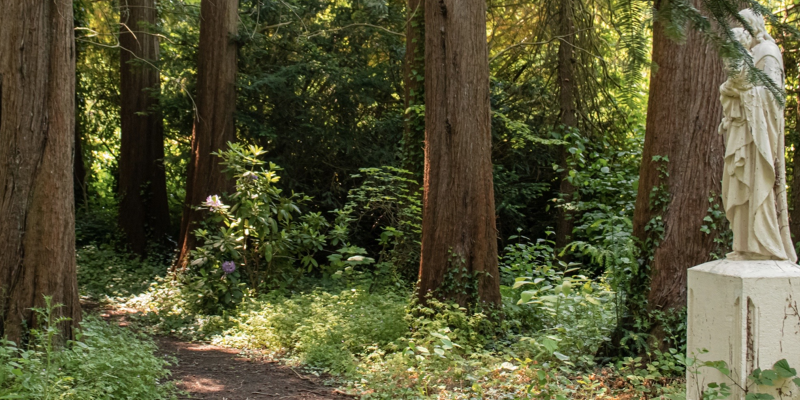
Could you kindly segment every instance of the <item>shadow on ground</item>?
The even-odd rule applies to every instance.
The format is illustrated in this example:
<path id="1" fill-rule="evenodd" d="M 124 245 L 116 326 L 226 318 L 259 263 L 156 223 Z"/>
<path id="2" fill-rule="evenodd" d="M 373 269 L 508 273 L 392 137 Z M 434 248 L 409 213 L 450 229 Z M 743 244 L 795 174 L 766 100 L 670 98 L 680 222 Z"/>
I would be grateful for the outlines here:
<path id="1" fill-rule="evenodd" d="M 316 377 L 303 376 L 289 367 L 272 362 L 249 358 L 238 357 L 239 351 L 201 343 L 190 343 L 167 337 L 158 338 L 160 351 L 166 356 L 175 356 L 178 360 L 178 365 L 171 368 L 173 374 L 172 378 L 176 380 L 179 388 L 189 393 L 192 399 L 237 400 L 275 399 L 293 400 L 308 399 L 346 399 L 351 397 L 342 395 L 333 389 L 318 382 Z"/>
<path id="2" fill-rule="evenodd" d="M 357 396 L 347 395 L 322 383 L 319 377 L 301 374 L 287 366 L 260 358 L 240 357 L 238 350 L 196 342 L 187 342 L 171 337 L 156 337 L 160 355 L 168 358 L 173 357 L 179 362 L 171 366 L 172 378 L 183 392 L 178 399 L 219 400 L 254 400 L 273 399 L 290 400 L 353 399 Z M 115 309 L 87 301 L 81 303 L 85 312 L 99 312 L 101 317 L 110 323 L 125 327 L 129 325 L 127 315 L 136 310 Z"/>

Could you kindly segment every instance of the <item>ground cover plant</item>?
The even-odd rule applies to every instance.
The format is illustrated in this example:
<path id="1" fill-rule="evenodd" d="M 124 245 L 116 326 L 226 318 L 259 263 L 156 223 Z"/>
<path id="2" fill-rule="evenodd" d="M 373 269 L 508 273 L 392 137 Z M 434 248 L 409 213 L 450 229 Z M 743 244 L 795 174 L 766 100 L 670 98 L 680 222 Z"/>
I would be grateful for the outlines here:
<path id="1" fill-rule="evenodd" d="M 0 344 L 0 399 L 40 399 L 44 400 L 67 399 L 176 399 L 177 392 L 171 381 L 167 366 L 171 363 L 155 353 L 156 347 L 151 338 L 108 323 L 95 316 L 87 316 L 81 324 L 74 341 L 61 342 L 59 338 L 59 324 L 65 322 L 56 316 L 58 306 L 47 299 L 47 308 L 36 310 L 37 317 L 42 319 L 42 328 L 32 330 L 27 345 L 19 347 L 13 342 L 3 340 Z"/>

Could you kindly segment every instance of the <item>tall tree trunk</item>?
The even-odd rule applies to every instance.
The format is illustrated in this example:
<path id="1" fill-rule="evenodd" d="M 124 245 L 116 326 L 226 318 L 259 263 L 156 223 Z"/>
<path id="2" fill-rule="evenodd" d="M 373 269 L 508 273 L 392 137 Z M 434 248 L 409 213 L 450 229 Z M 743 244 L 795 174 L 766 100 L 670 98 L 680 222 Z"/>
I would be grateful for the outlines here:
<path id="1" fill-rule="evenodd" d="M 418 114 L 408 110 L 413 106 L 424 104 L 424 82 L 420 78 L 424 76 L 424 4 L 422 0 L 408 0 L 407 7 L 406 42 L 406 50 L 404 62 L 404 103 L 406 112 L 404 121 L 403 154 L 403 168 L 412 172 L 417 176 L 422 177 L 424 165 L 424 119 L 419 118 Z"/>
<path id="2" fill-rule="evenodd" d="M 44 0 L 34 1 L 0 0 L 0 144 L 0 317 L 0 335 L 19 343 L 24 335 L 24 327 L 33 328 L 39 325 L 31 308 L 45 306 L 44 296 L 51 296 L 53 303 L 64 304 L 55 314 L 73 319 L 61 325 L 63 335 L 68 338 L 73 336 L 73 328 L 81 318 L 76 276 L 73 181 L 72 175 L 75 119 L 75 63 L 72 1 L 68 0 Z"/>
<path id="3" fill-rule="evenodd" d="M 429 293 L 438 298 L 452 300 L 464 306 L 480 301 L 496 305 L 500 303 L 497 245 L 491 155 L 491 134 L 488 55 L 486 36 L 486 5 L 484 0 L 425 0 L 425 76 L 426 132 L 422 243 L 419 289 L 419 296 L 423 302 Z"/>
<path id="4" fill-rule="evenodd" d="M 237 33 L 237 19 L 238 1 L 233 0 L 227 1 L 203 0 L 201 4 L 201 26 L 198 68 L 197 101 L 197 118 L 194 124 L 191 159 L 187 174 L 186 198 L 181 226 L 179 265 L 184 266 L 190 251 L 195 248 L 196 240 L 193 231 L 197 228 L 196 223 L 203 219 L 204 214 L 196 209 L 209 195 L 220 194 L 232 189 L 232 184 L 223 174 L 219 159 L 210 153 L 227 148 L 227 143 L 236 140 L 234 121 L 235 102 L 236 56 L 237 49 L 232 37 Z"/>
<path id="5" fill-rule="evenodd" d="M 121 105 L 121 140 L 119 166 L 119 224 L 126 236 L 128 244 L 135 253 L 144 256 L 149 236 L 157 242 L 162 241 L 169 231 L 169 215 L 164 164 L 163 122 L 156 95 L 160 89 L 159 71 L 155 67 L 159 57 L 159 41 L 152 28 L 157 23 L 157 12 L 154 0 L 120 0 L 120 45 L 122 49 L 120 53 Z"/>
<path id="6" fill-rule="evenodd" d="M 560 88 L 559 94 L 560 108 L 560 122 L 566 133 L 571 131 L 577 127 L 577 121 L 575 105 L 575 82 L 573 62 L 574 31 L 575 33 L 572 0 L 561 0 L 559 10 L 560 40 L 558 54 L 558 76 Z M 569 243 L 574 226 L 573 214 L 567 206 L 559 208 L 556 230 L 556 247 L 561 248 Z M 568 148 L 564 147 L 561 154 L 560 165 L 564 171 L 561 176 L 560 187 L 559 191 L 565 203 L 570 203 L 573 199 L 576 189 L 568 179 L 569 168 L 567 164 L 569 153 Z"/>
<path id="7" fill-rule="evenodd" d="M 722 117 L 722 112 L 718 88 L 726 77 L 721 58 L 711 44 L 704 42 L 700 34 L 693 30 L 689 33 L 685 44 L 680 45 L 666 36 L 663 22 L 657 20 L 654 25 L 653 51 L 652 60 L 655 66 L 651 75 L 644 148 L 634 219 L 634 234 L 643 244 L 642 252 L 649 265 L 650 289 L 647 298 L 649 310 L 672 310 L 686 306 L 687 269 L 710 260 L 714 245 L 715 236 L 701 232 L 711 196 L 718 197 L 721 192 L 724 146 L 717 129 Z M 699 0 L 694 0 L 695 7 L 701 7 Z"/>

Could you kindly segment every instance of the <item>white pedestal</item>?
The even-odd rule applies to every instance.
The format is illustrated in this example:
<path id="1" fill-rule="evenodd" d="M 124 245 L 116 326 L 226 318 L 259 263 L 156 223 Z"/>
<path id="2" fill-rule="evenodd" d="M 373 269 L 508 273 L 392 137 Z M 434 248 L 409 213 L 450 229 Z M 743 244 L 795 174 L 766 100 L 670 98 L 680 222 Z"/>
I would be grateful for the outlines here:
<path id="1" fill-rule="evenodd" d="M 748 383 L 746 378 L 755 368 L 770 369 L 775 362 L 785 358 L 791 367 L 800 370 L 800 317 L 798 313 L 798 301 L 800 297 L 800 266 L 787 261 L 737 261 L 719 260 L 697 266 L 688 270 L 688 324 L 687 353 L 691 357 L 693 353 L 698 353 L 698 359 L 705 361 L 726 361 L 731 371 L 731 375 L 742 387 Z M 700 376 L 687 372 L 687 400 L 700 400 L 700 393 L 710 383 L 726 383 L 734 389 L 730 399 L 737 400 L 744 399 L 744 394 L 730 380 L 714 369 L 702 367 Z M 784 383 L 782 398 L 773 387 L 750 388 L 751 392 L 772 394 L 776 399 L 800 399 L 800 390 L 790 380 Z M 708 353 L 700 355 L 698 349 L 708 349 Z"/>

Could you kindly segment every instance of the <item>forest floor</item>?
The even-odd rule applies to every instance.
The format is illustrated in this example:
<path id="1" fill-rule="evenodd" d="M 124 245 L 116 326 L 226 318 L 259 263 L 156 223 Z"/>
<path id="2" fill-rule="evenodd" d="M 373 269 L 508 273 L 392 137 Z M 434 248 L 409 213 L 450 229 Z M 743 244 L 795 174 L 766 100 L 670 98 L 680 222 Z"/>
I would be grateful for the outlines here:
<path id="1" fill-rule="evenodd" d="M 291 400 L 350 399 L 354 398 L 324 384 L 321 377 L 299 373 L 289 366 L 251 354 L 247 355 L 238 350 L 208 344 L 201 342 L 189 342 L 174 337 L 158 336 L 154 338 L 158 346 L 160 355 L 170 360 L 174 359 L 178 362 L 169 367 L 174 381 L 182 393 L 178 395 L 178 399 L 219 400 L 251 400 L 274 399 Z M 127 318 L 129 310 L 103 307 L 95 303 L 85 303 L 82 308 L 91 312 L 97 312 L 106 320 L 124 327 L 129 326 Z"/>

